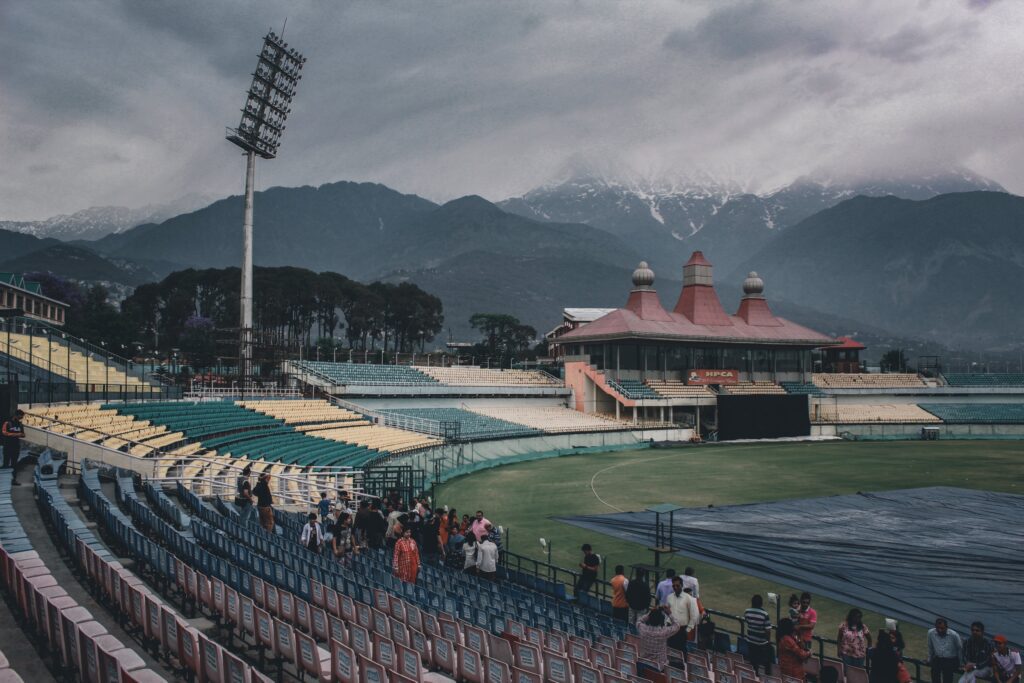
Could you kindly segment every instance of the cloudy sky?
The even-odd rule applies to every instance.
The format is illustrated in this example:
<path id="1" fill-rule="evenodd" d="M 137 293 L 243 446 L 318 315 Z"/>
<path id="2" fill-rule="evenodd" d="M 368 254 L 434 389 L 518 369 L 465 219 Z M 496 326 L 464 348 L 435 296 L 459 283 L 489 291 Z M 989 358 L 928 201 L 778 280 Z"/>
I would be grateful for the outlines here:
<path id="1" fill-rule="evenodd" d="M 928 171 L 959 163 L 1024 194 L 1024 3 L 1019 0 L 677 1 L 337 0 L 6 0 L 0 8 L 0 219 L 32 219 L 102 204 L 139 206 L 197 192 L 220 196 L 241 191 L 243 160 L 224 136 L 224 126 L 236 125 L 262 34 L 287 20 L 286 40 L 309 57 L 278 160 L 258 164 L 258 187 L 369 179 L 440 201 L 474 192 L 495 200 L 522 193 L 584 164 L 657 178 L 703 173 L 763 190 L 815 171 L 837 176 Z"/>

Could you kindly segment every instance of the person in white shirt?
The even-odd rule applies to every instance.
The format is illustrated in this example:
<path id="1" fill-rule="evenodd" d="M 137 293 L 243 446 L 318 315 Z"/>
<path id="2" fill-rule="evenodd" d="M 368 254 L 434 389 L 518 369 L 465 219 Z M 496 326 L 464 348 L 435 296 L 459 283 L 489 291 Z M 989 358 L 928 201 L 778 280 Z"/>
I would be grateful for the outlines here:
<path id="1" fill-rule="evenodd" d="M 496 544 L 488 538 L 486 538 L 477 544 L 476 559 L 478 572 L 481 577 L 495 582 L 497 576 L 498 549 Z"/>
<path id="2" fill-rule="evenodd" d="M 315 552 L 319 552 L 324 541 L 324 537 L 322 527 L 317 521 L 317 517 L 316 513 L 309 513 L 308 522 L 303 527 L 300 538 L 300 543 L 306 548 Z"/>
<path id="3" fill-rule="evenodd" d="M 699 607 L 695 598 L 683 590 L 682 577 L 673 577 L 672 586 L 673 591 L 667 598 L 665 604 L 669 607 L 672 618 L 682 628 L 670 638 L 668 645 L 672 648 L 685 652 L 687 648 L 688 632 L 696 627 L 700 618 Z"/>
<path id="4" fill-rule="evenodd" d="M 684 591 L 689 590 L 689 591 L 693 597 L 699 599 L 699 581 L 694 575 L 694 569 L 691 567 L 686 567 L 682 578 Z"/>
<path id="5" fill-rule="evenodd" d="M 463 568 L 466 573 L 471 574 L 477 573 L 477 545 L 475 542 L 475 537 L 469 533 L 464 544 L 463 549 L 465 559 Z"/>
<path id="6" fill-rule="evenodd" d="M 666 604 L 666 599 L 672 592 L 672 582 L 676 575 L 675 570 L 671 568 L 667 568 L 665 574 L 665 578 L 658 583 L 655 588 L 655 594 L 656 604 L 660 606 Z"/>

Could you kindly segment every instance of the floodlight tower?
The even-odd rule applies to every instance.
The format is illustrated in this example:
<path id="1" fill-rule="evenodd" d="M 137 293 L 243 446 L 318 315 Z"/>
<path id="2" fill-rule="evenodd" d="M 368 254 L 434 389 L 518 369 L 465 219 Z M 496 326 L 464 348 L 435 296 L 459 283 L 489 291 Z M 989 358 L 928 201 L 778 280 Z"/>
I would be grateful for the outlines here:
<path id="1" fill-rule="evenodd" d="M 253 357 L 253 210 L 255 159 L 257 155 L 265 159 L 275 159 L 290 108 L 306 58 L 286 43 L 271 30 L 265 37 L 238 127 L 227 129 L 226 139 L 246 151 L 246 172 L 243 229 L 243 253 L 241 273 L 239 360 L 239 375 L 243 385 L 251 380 Z"/>

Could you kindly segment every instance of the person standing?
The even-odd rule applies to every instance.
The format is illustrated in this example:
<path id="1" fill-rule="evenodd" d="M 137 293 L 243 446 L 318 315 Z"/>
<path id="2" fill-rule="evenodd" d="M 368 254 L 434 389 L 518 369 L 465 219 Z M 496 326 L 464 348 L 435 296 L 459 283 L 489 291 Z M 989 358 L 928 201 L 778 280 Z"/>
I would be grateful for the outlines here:
<path id="1" fill-rule="evenodd" d="M 468 574 L 477 574 L 477 544 L 474 536 L 470 533 L 466 537 L 463 547 L 464 558 L 463 571 Z"/>
<path id="2" fill-rule="evenodd" d="M 660 672 L 669 666 L 668 651 L 669 642 L 679 631 L 680 627 L 667 612 L 667 607 L 650 608 L 648 614 L 637 621 L 637 627 L 640 643 L 638 650 L 639 658 L 655 663 Z"/>
<path id="3" fill-rule="evenodd" d="M 675 570 L 671 568 L 667 568 L 665 574 L 665 578 L 656 585 L 655 590 L 655 597 L 657 605 L 663 605 L 668 596 L 673 592 L 672 585 L 672 581 L 676 574 Z"/>
<path id="4" fill-rule="evenodd" d="M 350 514 L 346 512 L 339 512 L 338 517 L 333 530 L 331 541 L 331 546 L 334 557 L 340 561 L 344 561 L 350 552 L 356 553 L 357 552 L 352 541 L 352 518 Z"/>
<path id="5" fill-rule="evenodd" d="M 811 601 L 812 595 L 808 592 L 803 592 L 800 597 L 800 604 L 798 614 L 798 620 L 795 627 L 802 645 L 806 650 L 810 651 L 812 647 L 814 631 L 817 619 L 817 613 L 811 606 Z"/>
<path id="6" fill-rule="evenodd" d="M 332 504 L 331 500 L 327 498 L 327 492 L 321 492 L 320 499 L 317 504 L 317 511 L 321 520 L 327 520 L 330 515 L 332 508 Z"/>
<path id="7" fill-rule="evenodd" d="M 673 591 L 666 599 L 666 604 L 674 621 L 680 628 L 669 640 L 669 646 L 685 653 L 688 648 L 688 631 L 695 629 L 700 620 L 700 610 L 694 597 L 683 590 L 682 577 L 675 576 L 672 583 Z"/>
<path id="8" fill-rule="evenodd" d="M 594 553 L 590 544 L 583 544 L 580 549 L 583 554 L 583 559 L 579 565 L 580 569 L 580 573 L 574 591 L 577 600 L 584 594 L 588 592 L 597 580 L 598 569 L 600 565 L 600 557 Z"/>
<path id="9" fill-rule="evenodd" d="M 486 537 L 476 545 L 476 555 L 477 571 L 480 577 L 492 581 L 497 581 L 497 569 L 499 554 L 498 546 L 488 537 Z"/>
<path id="10" fill-rule="evenodd" d="M 443 553 L 443 547 L 441 541 L 441 520 L 439 515 L 432 515 L 425 522 L 422 527 L 421 534 L 421 540 L 422 552 L 424 561 L 433 564 L 437 564 L 440 553 Z"/>
<path id="11" fill-rule="evenodd" d="M 644 568 L 637 568 L 633 577 L 626 587 L 626 598 L 629 608 L 629 623 L 636 623 L 650 611 L 652 597 L 647 572 Z"/>
<path id="12" fill-rule="evenodd" d="M 1021 670 L 1022 664 L 1020 652 L 1008 650 L 1008 639 L 1002 635 L 997 635 L 993 638 L 994 646 L 991 668 L 995 683 L 1019 683 L 1021 676 Z"/>
<path id="13" fill-rule="evenodd" d="M 864 625 L 862 612 L 855 608 L 849 611 L 847 617 L 839 626 L 837 637 L 837 653 L 844 665 L 864 668 L 868 649 L 872 646 L 871 634 Z"/>
<path id="14" fill-rule="evenodd" d="M 624 573 L 624 565 L 617 565 L 615 568 L 615 574 L 610 581 L 612 592 L 612 615 L 614 619 L 625 622 L 628 620 L 629 612 L 629 605 L 626 596 L 626 592 L 629 586 L 629 582 Z"/>
<path id="15" fill-rule="evenodd" d="M 889 632 L 883 631 L 878 636 L 877 646 L 870 651 L 870 664 L 869 683 L 898 683 L 900 660 Z"/>
<path id="16" fill-rule="evenodd" d="M 992 672 L 991 666 L 993 649 L 991 641 L 986 637 L 984 624 L 978 620 L 971 624 L 971 636 L 963 643 L 962 652 L 962 663 L 965 674 L 960 678 L 960 683 L 974 683 L 976 678 L 989 679 Z"/>
<path id="17" fill-rule="evenodd" d="M 235 504 L 239 511 L 240 515 L 239 521 L 240 525 L 247 528 L 256 512 L 253 499 L 252 488 L 250 478 L 251 476 L 252 466 L 249 462 L 243 469 L 236 483 L 236 493 Z"/>
<path id="18" fill-rule="evenodd" d="M 384 547 L 384 540 L 387 529 L 387 521 L 384 515 L 381 511 L 379 501 L 375 500 L 371 503 L 368 519 L 368 544 L 371 549 L 379 549 Z"/>
<path id="19" fill-rule="evenodd" d="M 477 510 L 474 518 L 470 525 L 469 529 L 470 533 L 474 536 L 477 542 L 481 541 L 488 533 L 487 526 L 491 523 L 484 517 L 484 513 L 480 510 Z"/>
<path id="20" fill-rule="evenodd" d="M 684 573 L 682 578 L 684 590 L 688 590 L 693 597 L 699 600 L 699 580 L 695 577 L 693 568 L 688 566 L 684 569 Z"/>
<path id="21" fill-rule="evenodd" d="M 21 486 L 17 479 L 17 466 L 20 455 L 22 441 L 25 437 L 24 427 L 22 423 L 25 413 L 18 408 L 2 425 L 3 464 L 3 468 L 10 468 L 12 472 L 12 486 Z"/>
<path id="22" fill-rule="evenodd" d="M 269 533 L 274 533 L 275 527 L 273 504 L 273 497 L 270 488 L 270 481 L 271 475 L 266 472 L 262 472 L 256 485 L 253 489 L 253 494 L 256 496 L 259 520 L 260 526 Z"/>
<path id="23" fill-rule="evenodd" d="M 303 528 L 300 537 L 300 542 L 302 546 L 314 553 L 319 553 L 323 543 L 323 533 L 321 525 L 317 522 L 317 513 L 309 513 L 307 522 Z"/>
<path id="24" fill-rule="evenodd" d="M 935 621 L 935 626 L 927 632 L 927 651 L 932 683 L 952 683 L 954 675 L 959 670 L 963 648 L 961 638 L 956 632 L 949 630 L 946 618 L 939 617 Z"/>
<path id="25" fill-rule="evenodd" d="M 771 675 L 771 667 L 773 656 L 770 640 L 770 631 L 772 627 L 769 614 L 763 608 L 763 599 L 760 594 L 752 595 L 750 608 L 746 609 L 743 616 L 746 632 L 745 637 L 747 644 L 747 659 L 756 674 L 762 667 L 766 675 Z"/>
<path id="26" fill-rule="evenodd" d="M 777 630 L 778 642 L 778 653 L 779 665 L 782 675 L 798 679 L 802 681 L 806 678 L 803 666 L 804 661 L 811 657 L 811 652 L 803 647 L 800 641 L 794 624 L 791 619 L 781 619 Z"/>
<path id="27" fill-rule="evenodd" d="M 402 533 L 402 537 L 395 543 L 393 558 L 394 574 L 403 582 L 416 584 L 420 562 L 419 550 L 410 530 L 406 528 Z"/>

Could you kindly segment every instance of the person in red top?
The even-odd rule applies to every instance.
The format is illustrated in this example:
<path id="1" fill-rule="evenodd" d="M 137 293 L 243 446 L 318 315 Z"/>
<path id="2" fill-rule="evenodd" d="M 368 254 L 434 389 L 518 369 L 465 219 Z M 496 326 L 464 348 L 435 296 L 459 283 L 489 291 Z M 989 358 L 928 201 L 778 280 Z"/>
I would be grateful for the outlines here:
<path id="1" fill-rule="evenodd" d="M 795 625 L 791 619 L 783 618 L 779 623 L 777 630 L 778 644 L 777 642 L 779 667 L 783 676 L 787 676 L 801 680 L 805 678 L 803 664 L 812 654 L 798 642 Z"/>
<path id="2" fill-rule="evenodd" d="M 624 622 L 628 620 L 629 612 L 629 606 L 626 597 L 626 592 L 629 582 L 624 573 L 624 565 L 617 565 L 615 568 L 615 574 L 610 581 L 612 588 L 612 608 L 613 618 Z"/>
<path id="3" fill-rule="evenodd" d="M 811 650 L 814 630 L 817 619 L 817 613 L 811 606 L 811 594 L 808 592 L 803 592 L 800 598 L 800 605 L 798 613 L 798 620 L 795 627 L 802 645 L 807 650 Z"/>
<path id="4" fill-rule="evenodd" d="M 406 528 L 402 532 L 402 537 L 395 543 L 393 558 L 394 573 L 401 581 L 416 584 L 419 566 L 419 550 L 415 541 L 412 537 L 410 529 Z"/>

